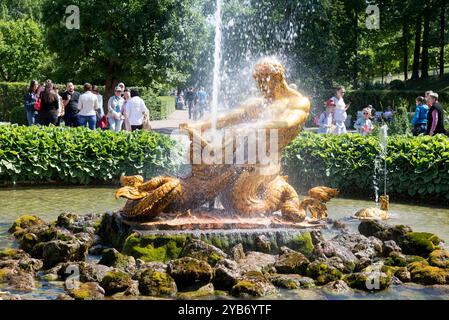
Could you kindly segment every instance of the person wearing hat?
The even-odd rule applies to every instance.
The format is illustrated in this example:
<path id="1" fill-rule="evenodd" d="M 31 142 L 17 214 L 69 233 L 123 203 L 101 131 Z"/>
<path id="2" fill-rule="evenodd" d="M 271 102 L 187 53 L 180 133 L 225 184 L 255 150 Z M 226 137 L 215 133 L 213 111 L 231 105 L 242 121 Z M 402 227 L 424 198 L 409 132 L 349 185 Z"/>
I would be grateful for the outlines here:
<path id="1" fill-rule="evenodd" d="M 125 99 L 122 96 L 122 89 L 120 86 L 116 86 L 114 93 L 114 96 L 110 97 L 108 101 L 108 121 L 110 130 L 117 132 L 121 130 L 124 118 L 124 112 L 123 107 Z"/>
<path id="2" fill-rule="evenodd" d="M 365 136 L 371 133 L 373 129 L 373 125 L 371 120 L 370 119 L 372 116 L 371 109 L 368 107 L 363 109 L 362 113 L 363 117 L 358 119 L 354 125 L 354 127 L 361 135 Z"/>
<path id="3" fill-rule="evenodd" d="M 331 99 L 334 101 L 335 105 L 334 119 L 335 121 L 335 128 L 334 133 L 338 135 L 347 133 L 345 122 L 347 118 L 347 112 L 346 112 L 350 106 L 350 104 L 346 105 L 344 101 L 345 89 L 343 86 L 338 86 L 336 89 L 336 95 Z"/>
<path id="4" fill-rule="evenodd" d="M 428 112 L 427 117 L 427 127 L 426 134 L 432 136 L 438 134 L 443 134 L 447 135 L 447 132 L 444 127 L 444 112 L 441 106 L 438 101 L 439 95 L 434 92 L 429 92 L 429 103 L 431 106 Z"/>
<path id="5" fill-rule="evenodd" d="M 323 134 L 332 134 L 335 128 L 334 121 L 334 119 L 335 103 L 333 99 L 329 99 L 325 104 L 327 109 L 323 112 L 321 114 L 318 121 L 319 127 L 318 133 Z"/>

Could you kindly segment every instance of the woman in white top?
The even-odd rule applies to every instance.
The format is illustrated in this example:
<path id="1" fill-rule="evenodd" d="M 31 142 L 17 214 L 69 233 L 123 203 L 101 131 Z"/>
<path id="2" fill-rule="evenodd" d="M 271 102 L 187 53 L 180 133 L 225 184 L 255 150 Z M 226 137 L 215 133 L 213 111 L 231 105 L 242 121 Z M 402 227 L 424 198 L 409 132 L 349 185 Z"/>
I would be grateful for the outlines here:
<path id="1" fill-rule="evenodd" d="M 144 101 L 140 98 L 139 93 L 137 89 L 131 89 L 131 99 L 127 102 L 126 107 L 126 116 L 128 120 L 131 127 L 131 131 L 139 130 L 143 129 L 143 125 L 144 119 L 145 114 L 149 115 L 149 112 L 146 106 Z"/>
<path id="2" fill-rule="evenodd" d="M 99 109 L 97 96 L 91 92 L 93 86 L 87 82 L 84 86 L 84 93 L 80 96 L 78 104 L 80 122 L 81 126 L 86 126 L 87 123 L 89 127 L 92 130 L 96 128 L 97 118 L 97 110 Z"/>
<path id="3" fill-rule="evenodd" d="M 114 96 L 110 97 L 108 101 L 108 121 L 110 130 L 117 132 L 121 130 L 124 118 L 124 111 L 123 107 L 124 103 L 124 99 L 121 96 L 122 92 L 121 88 L 117 86 L 115 89 L 115 93 Z"/>
<path id="4" fill-rule="evenodd" d="M 344 101 L 345 89 L 343 86 L 338 86 L 336 89 L 336 93 L 335 97 L 331 98 L 334 100 L 335 104 L 335 110 L 334 115 L 335 127 L 334 134 L 339 135 L 347 133 L 345 122 L 347 118 L 347 114 L 346 112 L 350 106 L 350 104 L 346 105 Z"/>

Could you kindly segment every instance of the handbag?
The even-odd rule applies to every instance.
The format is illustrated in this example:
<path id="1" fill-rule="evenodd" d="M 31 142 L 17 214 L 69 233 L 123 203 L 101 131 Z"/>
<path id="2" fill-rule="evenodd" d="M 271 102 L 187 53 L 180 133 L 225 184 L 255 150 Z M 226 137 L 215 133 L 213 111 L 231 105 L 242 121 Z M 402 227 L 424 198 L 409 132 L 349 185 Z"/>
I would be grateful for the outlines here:
<path id="1" fill-rule="evenodd" d="M 101 129 L 106 129 L 108 126 L 108 121 L 106 113 L 104 116 L 98 119 L 97 123 L 97 127 Z"/>
<path id="2" fill-rule="evenodd" d="M 39 98 L 37 99 L 36 100 L 34 106 L 34 108 L 36 111 L 40 111 L 41 109 L 41 99 Z"/>
<path id="3" fill-rule="evenodd" d="M 144 117 L 142 125 L 142 130 L 146 131 L 150 131 L 151 130 L 151 126 L 149 117 L 149 113 L 144 113 Z"/>

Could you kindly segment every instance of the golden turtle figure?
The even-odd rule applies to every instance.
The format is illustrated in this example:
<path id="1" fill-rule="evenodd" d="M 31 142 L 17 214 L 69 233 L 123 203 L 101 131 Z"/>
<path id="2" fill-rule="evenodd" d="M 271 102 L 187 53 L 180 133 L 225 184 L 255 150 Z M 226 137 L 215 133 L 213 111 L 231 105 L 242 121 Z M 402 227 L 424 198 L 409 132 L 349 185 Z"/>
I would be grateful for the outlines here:
<path id="1" fill-rule="evenodd" d="M 312 215 L 318 219 L 328 216 L 322 199 L 310 198 L 301 203 L 295 190 L 287 181 L 287 177 L 280 175 L 280 158 L 275 163 L 263 164 L 259 161 L 254 164 L 237 165 L 233 164 L 192 164 L 191 174 L 185 178 L 162 176 L 156 177 L 146 182 L 139 176 L 121 178 L 122 187 L 116 193 L 116 197 L 123 197 L 129 199 L 121 213 L 126 218 L 140 218 L 148 221 L 163 213 L 184 212 L 195 209 L 219 197 L 225 209 L 229 212 L 248 217 L 263 214 L 270 214 L 280 210 L 284 220 L 295 222 L 303 221 L 306 217 L 306 210 L 313 211 Z M 277 149 L 279 154 L 298 135 L 306 121 L 310 108 L 310 101 L 297 91 L 289 87 L 285 79 L 285 69 L 276 59 L 264 58 L 255 67 L 253 76 L 263 97 L 250 99 L 240 107 L 226 114 L 218 117 L 216 123 L 216 130 L 248 130 L 275 130 L 278 136 Z M 205 121 L 190 125 L 184 124 L 179 127 L 188 132 L 191 143 L 190 150 L 191 156 L 196 148 L 204 149 L 212 143 L 203 138 L 205 133 L 212 128 L 212 121 Z M 223 149 L 231 144 L 232 156 L 235 161 L 237 146 L 233 143 L 235 136 L 220 141 Z M 331 192 L 324 197 L 327 201 L 337 194 Z"/>
<path id="2" fill-rule="evenodd" d="M 360 210 L 355 213 L 355 217 L 358 219 L 363 220 L 385 220 L 389 219 L 389 199 L 388 195 L 384 195 L 380 196 L 380 209 L 378 208 L 365 208 Z"/>

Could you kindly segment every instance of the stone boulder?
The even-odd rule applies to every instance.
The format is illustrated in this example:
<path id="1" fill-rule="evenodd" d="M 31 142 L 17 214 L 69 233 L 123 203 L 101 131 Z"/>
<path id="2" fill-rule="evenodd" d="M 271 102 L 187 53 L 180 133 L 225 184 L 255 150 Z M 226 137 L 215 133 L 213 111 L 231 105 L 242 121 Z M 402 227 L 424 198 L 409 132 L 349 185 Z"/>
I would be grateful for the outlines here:
<path id="1" fill-rule="evenodd" d="M 122 271 L 117 270 L 113 270 L 106 273 L 102 280 L 100 284 L 105 291 L 105 296 L 111 296 L 117 293 L 124 292 L 128 290 L 133 287 L 133 281 L 130 276 L 126 273 Z"/>
<path id="2" fill-rule="evenodd" d="M 274 294 L 278 291 L 276 289 L 274 286 L 262 273 L 253 271 L 245 274 L 231 290 L 231 294 L 236 297 L 262 297 Z"/>
<path id="3" fill-rule="evenodd" d="M 76 300 L 99 300 L 104 298 L 105 292 L 105 291 L 98 283 L 94 282 L 88 282 L 84 283 L 81 283 L 77 288 L 73 289 L 68 289 L 69 296 L 75 299 Z"/>
<path id="4" fill-rule="evenodd" d="M 221 261 L 215 266 L 214 270 L 214 274 L 213 283 L 215 288 L 219 290 L 224 290 L 229 291 L 235 285 L 236 285 L 240 277 L 240 271 L 237 262 L 232 260 L 226 259 Z"/>
<path id="5" fill-rule="evenodd" d="M 261 272 L 275 272 L 274 266 L 276 262 L 276 256 L 259 252 L 251 251 L 247 252 L 245 258 L 238 261 L 238 267 L 242 274 L 248 272 L 252 271 Z"/>
<path id="6" fill-rule="evenodd" d="M 191 286 L 199 285 L 208 283 L 212 280 L 213 274 L 213 269 L 207 262 L 187 257 L 177 259 L 169 262 L 167 268 L 168 274 L 175 279 L 178 288 L 185 288 Z"/>
<path id="7" fill-rule="evenodd" d="M 392 281 L 392 276 L 382 272 L 378 271 L 366 271 L 361 271 L 363 272 L 354 273 L 344 276 L 343 279 L 351 288 L 367 291 L 379 291 L 383 290 L 387 288 L 391 285 Z"/>
<path id="8" fill-rule="evenodd" d="M 316 286 L 313 279 L 295 274 L 277 274 L 269 277 L 271 283 L 277 287 L 286 289 L 293 290 L 301 288 L 312 288 Z"/>
<path id="9" fill-rule="evenodd" d="M 310 262 L 303 254 L 287 248 L 281 248 L 281 253 L 275 263 L 274 266 L 277 272 L 281 274 L 305 274 L 305 273 Z"/>
<path id="10" fill-rule="evenodd" d="M 177 291 L 177 287 L 175 281 L 169 274 L 152 269 L 147 269 L 140 274 L 138 282 L 139 284 L 139 290 L 142 295 L 151 296 L 172 296 L 176 295 Z"/>
<path id="11" fill-rule="evenodd" d="M 187 257 L 194 258 L 199 260 L 206 261 L 209 265 L 214 266 L 220 261 L 227 258 L 227 254 L 218 248 L 214 246 L 208 244 L 200 240 L 194 239 L 190 239 L 186 244 L 182 250 L 179 257 Z"/>
<path id="12" fill-rule="evenodd" d="M 98 263 L 109 267 L 113 267 L 128 273 L 134 273 L 136 270 L 136 262 L 134 257 L 121 254 L 116 249 L 112 248 L 104 251 L 100 260 Z"/>
<path id="13" fill-rule="evenodd" d="M 333 267 L 329 265 L 323 260 L 316 260 L 309 264 L 308 269 L 307 267 L 306 275 L 311 278 L 314 279 L 317 285 L 324 285 L 328 283 L 333 281 L 340 280 L 342 276 L 342 272 Z"/>
<path id="14" fill-rule="evenodd" d="M 44 264 L 44 269 L 49 269 L 57 265 L 58 263 L 72 261 L 81 261 L 85 260 L 88 251 L 88 247 L 84 245 L 79 241 L 74 239 L 69 241 L 57 240 L 50 241 L 43 244 L 42 249 L 42 256 Z"/>
<path id="15" fill-rule="evenodd" d="M 449 268 L 449 254 L 448 252 L 444 250 L 438 249 L 430 253 L 428 260 L 430 265 L 442 268 Z"/>
<path id="16" fill-rule="evenodd" d="M 408 264 L 407 268 L 410 272 L 411 277 L 411 281 L 424 285 L 440 285 L 449 284 L 449 269 L 445 269 L 429 265 L 425 260 L 420 262 L 415 262 Z"/>
<path id="17" fill-rule="evenodd" d="M 337 280 L 337 281 L 330 282 L 327 284 L 322 288 L 325 293 L 329 295 L 338 296 L 347 296 L 353 293 L 353 290 L 349 287 L 345 281 L 341 280 Z"/>

